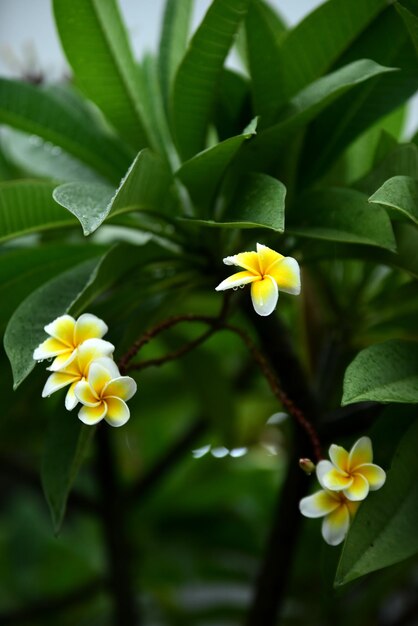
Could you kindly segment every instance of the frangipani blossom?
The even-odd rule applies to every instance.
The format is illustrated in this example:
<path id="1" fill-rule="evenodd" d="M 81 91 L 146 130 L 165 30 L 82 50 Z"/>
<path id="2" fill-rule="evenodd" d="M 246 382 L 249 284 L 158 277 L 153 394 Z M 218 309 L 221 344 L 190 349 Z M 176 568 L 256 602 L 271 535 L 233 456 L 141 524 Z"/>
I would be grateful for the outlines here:
<path id="1" fill-rule="evenodd" d="M 359 502 L 354 502 L 350 500 L 341 492 L 335 492 L 323 489 L 301 500 L 299 506 L 301 513 L 308 518 L 313 518 L 324 517 L 322 525 L 322 535 L 325 541 L 330 545 L 335 546 L 340 544 L 345 538 L 352 520 L 360 504 Z"/>
<path id="2" fill-rule="evenodd" d="M 101 339 L 88 339 L 79 346 L 75 352 L 75 357 L 65 368 L 51 374 L 47 380 L 42 393 L 42 397 L 48 397 L 53 393 L 70 384 L 65 400 L 65 407 L 70 411 L 77 405 L 78 401 L 74 393 L 76 384 L 87 377 L 91 363 L 97 359 L 111 356 L 114 350 L 113 344 Z M 53 370 L 52 366 L 48 369 Z"/>
<path id="3" fill-rule="evenodd" d="M 262 316 L 270 315 L 276 307 L 279 295 L 279 290 L 295 295 L 300 294 L 300 269 L 297 261 L 291 257 L 285 257 L 264 245 L 257 243 L 257 251 L 245 252 L 224 258 L 223 262 L 227 265 L 233 265 L 241 267 L 245 270 L 236 273 L 224 280 L 216 287 L 217 291 L 241 287 L 251 283 L 251 297 L 255 312 Z"/>
<path id="4" fill-rule="evenodd" d="M 361 437 L 353 446 L 348 453 L 343 447 L 333 444 L 329 447 L 329 454 L 331 461 L 325 460 L 319 462 L 316 469 L 318 478 L 323 487 L 333 492 L 340 491 L 351 501 L 360 501 L 365 499 L 370 491 L 381 489 L 386 479 L 386 474 L 380 466 L 372 463 L 373 457 L 372 444 L 369 437 Z"/>
<path id="5" fill-rule="evenodd" d="M 130 417 L 129 409 L 125 401 L 129 400 L 135 393 L 137 388 L 136 382 L 129 376 L 121 376 L 115 363 L 110 358 L 102 358 L 92 363 L 89 369 L 87 380 L 80 381 L 75 387 L 74 392 L 77 398 L 83 405 L 78 414 L 79 419 L 84 423 L 90 425 L 96 424 L 104 418 L 109 425 L 117 427 L 124 425 Z"/>
<path id="6" fill-rule="evenodd" d="M 85 312 L 76 320 L 69 315 L 61 315 L 43 329 L 51 336 L 37 347 L 33 354 L 33 358 L 38 361 L 55 358 L 50 368 L 51 371 L 58 371 L 67 367 L 75 359 L 77 347 L 87 340 L 93 338 L 101 339 L 105 335 L 108 330 L 107 325 L 100 319 L 94 315 Z"/>

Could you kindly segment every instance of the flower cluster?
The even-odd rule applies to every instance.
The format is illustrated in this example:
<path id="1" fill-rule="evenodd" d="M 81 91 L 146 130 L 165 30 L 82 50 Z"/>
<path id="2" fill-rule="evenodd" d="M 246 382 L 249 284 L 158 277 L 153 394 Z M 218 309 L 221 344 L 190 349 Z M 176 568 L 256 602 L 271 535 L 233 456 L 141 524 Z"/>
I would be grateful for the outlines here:
<path id="1" fill-rule="evenodd" d="M 227 265 L 239 266 L 245 270 L 236 273 L 224 280 L 216 288 L 217 292 L 232 288 L 237 289 L 251 283 L 251 297 L 255 312 L 262 316 L 268 316 L 275 310 L 278 300 L 280 290 L 288 294 L 298 295 L 301 289 L 300 278 L 300 269 L 297 261 L 291 257 L 285 257 L 264 245 L 257 243 L 257 251 L 244 252 L 224 258 L 223 262 Z"/>
<path id="2" fill-rule="evenodd" d="M 349 453 L 343 447 L 332 444 L 329 449 L 330 460 L 320 461 L 316 467 L 316 474 L 322 489 L 310 496 L 303 498 L 300 502 L 300 511 L 304 516 L 312 518 L 324 517 L 322 525 L 322 535 L 327 543 L 334 546 L 340 544 L 344 539 L 347 533 L 351 522 L 361 502 L 366 498 L 370 491 L 379 490 L 386 481 L 386 475 L 383 469 L 377 465 L 372 463 L 373 455 L 371 440 L 367 437 L 361 437 L 354 445 Z"/>
<path id="3" fill-rule="evenodd" d="M 34 350 L 33 358 L 39 362 L 53 359 L 51 365 L 47 369 L 52 372 L 47 380 L 42 393 L 42 397 L 47 397 L 60 389 L 68 386 L 64 407 L 72 411 L 80 402 L 82 406 L 78 414 L 79 419 L 86 424 L 93 425 L 104 419 L 112 426 L 121 426 L 128 421 L 130 414 L 126 401 L 134 395 L 137 387 L 135 382 L 131 377 L 121 375 L 113 359 L 114 345 L 102 339 L 109 329 L 100 318 L 86 312 L 76 320 L 69 315 L 62 315 L 46 326 L 45 330 L 49 337 Z"/>

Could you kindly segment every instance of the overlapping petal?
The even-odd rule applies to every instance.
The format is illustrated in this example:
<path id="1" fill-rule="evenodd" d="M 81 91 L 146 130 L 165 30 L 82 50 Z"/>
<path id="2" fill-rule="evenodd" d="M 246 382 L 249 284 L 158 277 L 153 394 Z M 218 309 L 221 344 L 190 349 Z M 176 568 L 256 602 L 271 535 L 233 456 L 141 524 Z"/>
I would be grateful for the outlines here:
<path id="1" fill-rule="evenodd" d="M 255 274 L 259 275 L 261 272 L 258 255 L 257 252 L 251 251 L 241 253 L 231 256 L 229 256 L 223 259 L 224 264 L 229 265 L 233 265 L 241 267 Z"/>
<path id="2" fill-rule="evenodd" d="M 137 385 L 135 381 L 130 377 L 126 376 L 115 378 L 106 384 L 103 390 L 103 396 L 107 397 L 110 396 L 115 396 L 123 400 L 127 401 L 133 397 L 137 390 Z"/>
<path id="3" fill-rule="evenodd" d="M 115 427 L 119 427 L 123 425 L 128 421 L 130 416 L 130 412 L 128 407 L 126 403 L 121 399 L 117 397 L 108 396 L 110 397 L 106 397 L 107 412 L 105 416 L 106 422 Z"/>
<path id="4" fill-rule="evenodd" d="M 270 315 L 276 307 L 279 295 L 277 284 L 271 277 L 267 275 L 261 280 L 251 283 L 251 296 L 253 305 L 256 313 L 262 316 Z"/>
<path id="5" fill-rule="evenodd" d="M 65 314 L 57 318 L 52 322 L 44 327 L 45 332 L 47 332 L 50 336 L 55 338 L 66 345 L 70 348 L 74 346 L 73 339 L 74 337 L 75 319 L 69 315 Z"/>
<path id="6" fill-rule="evenodd" d="M 380 466 L 370 463 L 367 464 L 356 466 L 356 472 L 364 477 L 367 481 L 369 485 L 370 490 L 374 491 L 380 489 L 386 481 L 386 473 Z"/>
<path id="7" fill-rule="evenodd" d="M 252 282 L 260 280 L 260 276 L 252 273 L 248 271 L 242 271 L 234 274 L 222 281 L 215 289 L 218 291 L 222 291 L 227 289 L 240 287 Z"/>
<path id="8" fill-rule="evenodd" d="M 70 386 L 67 392 L 65 399 L 65 408 L 70 411 L 73 410 L 78 403 L 78 400 L 74 392 L 76 386 L 78 381 L 74 381 Z"/>
<path id="9" fill-rule="evenodd" d="M 88 382 L 83 380 L 78 382 L 75 387 L 74 392 L 77 399 L 81 403 L 86 406 L 92 407 L 97 406 L 101 403 L 101 399 L 99 395 L 97 395 L 95 391 Z"/>
<path id="10" fill-rule="evenodd" d="M 300 511 L 305 517 L 314 518 L 322 517 L 330 513 L 340 506 L 340 499 L 333 494 L 324 490 L 322 490 L 302 499 L 299 504 Z"/>
<path id="11" fill-rule="evenodd" d="M 51 337 L 47 339 L 36 348 L 33 354 L 33 359 L 40 361 L 47 359 L 52 358 L 63 353 L 68 353 L 68 347 L 57 339 Z"/>
<path id="12" fill-rule="evenodd" d="M 350 522 L 350 516 L 348 508 L 343 502 L 340 506 L 324 518 L 322 525 L 322 535 L 325 541 L 330 545 L 335 546 L 340 544 L 344 540 L 349 528 Z"/>
<path id="13" fill-rule="evenodd" d="M 108 332 L 108 328 L 104 321 L 94 315 L 88 313 L 84 313 L 78 318 L 74 330 L 74 344 L 78 345 L 91 338 L 101 338 Z"/>
<path id="14" fill-rule="evenodd" d="M 42 397 L 48 397 L 52 394 L 66 386 L 76 381 L 78 379 L 70 374 L 65 373 L 61 372 L 55 372 L 49 376 L 46 382 L 42 392 Z"/>
<path id="15" fill-rule="evenodd" d="M 109 342 L 102 339 L 91 338 L 87 340 L 77 348 L 77 357 L 78 367 L 83 376 L 87 376 L 90 363 L 95 360 L 97 361 L 103 357 L 110 357 L 113 353 L 114 349 L 114 345 Z"/>
<path id="16" fill-rule="evenodd" d="M 275 262 L 268 270 L 268 274 L 271 275 L 276 282 L 280 290 L 293 295 L 299 295 L 301 289 L 300 270 L 298 262 L 293 257 L 286 257 Z"/>
<path id="17" fill-rule="evenodd" d="M 340 471 L 335 468 L 333 468 L 323 476 L 323 484 L 325 488 L 334 491 L 341 491 L 349 488 L 353 484 L 354 478 L 353 476 L 341 473 Z"/>
<path id="18" fill-rule="evenodd" d="M 270 274 L 270 270 L 273 265 L 280 261 L 284 259 L 283 255 L 262 244 L 258 243 L 256 245 L 259 264 L 261 273 L 263 274 Z"/>
<path id="19" fill-rule="evenodd" d="M 105 402 L 101 402 L 100 404 L 94 407 L 82 406 L 78 414 L 79 419 L 84 423 L 88 425 L 94 425 L 98 423 L 106 416 L 107 406 Z"/>
<path id="20" fill-rule="evenodd" d="M 336 467 L 344 472 L 347 472 L 349 465 L 349 455 L 347 451 L 341 446 L 335 445 L 337 444 L 332 444 L 329 449 L 329 454 L 331 461 L 334 465 Z"/>
<path id="21" fill-rule="evenodd" d="M 360 474 L 354 473 L 352 476 L 352 480 L 349 486 L 343 490 L 344 495 L 351 501 L 360 501 L 364 500 L 367 496 L 369 492 L 369 485 L 367 480 Z"/>

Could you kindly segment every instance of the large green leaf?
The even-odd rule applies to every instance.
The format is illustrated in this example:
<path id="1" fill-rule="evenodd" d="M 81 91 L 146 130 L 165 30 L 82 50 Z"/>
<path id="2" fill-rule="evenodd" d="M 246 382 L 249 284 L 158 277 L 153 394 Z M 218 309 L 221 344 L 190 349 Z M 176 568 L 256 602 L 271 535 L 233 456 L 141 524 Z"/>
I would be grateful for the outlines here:
<path id="1" fill-rule="evenodd" d="M 341 188 L 330 188 L 311 192 L 303 195 L 298 202 L 296 209 L 291 215 L 292 222 L 288 227 L 288 231 L 301 236 L 357 244 L 363 244 L 382 247 L 393 251 L 397 248 L 390 220 L 384 209 L 369 204 L 365 195 L 357 191 Z"/>
<path id="2" fill-rule="evenodd" d="M 147 126 L 141 102 L 142 80 L 139 68 L 135 62 L 117 4 L 115 0 L 75 0 L 71 2 L 64 0 L 54 0 L 53 4 L 55 19 L 62 45 L 68 60 L 74 72 L 76 82 L 88 97 L 98 105 L 108 119 L 126 140 L 131 145 L 137 150 L 148 144 L 150 130 Z"/>
<path id="3" fill-rule="evenodd" d="M 389 208 L 393 210 L 398 211 L 416 224 L 418 224 L 418 179 L 407 176 L 396 176 L 386 181 L 369 199 L 369 203 L 375 203 Z"/>
<path id="4" fill-rule="evenodd" d="M 297 131 L 305 126 L 323 110 L 331 104 L 334 100 L 360 83 L 367 81 L 381 74 L 392 72 L 392 68 L 383 67 L 367 59 L 363 59 L 354 62 L 330 74 L 319 79 L 297 94 L 283 113 L 283 118 L 280 122 L 258 134 L 245 151 L 247 157 L 254 166 L 260 167 L 279 160 L 281 156 L 280 149 L 287 140 Z"/>
<path id="5" fill-rule="evenodd" d="M 279 106 L 283 100 L 283 80 L 282 59 L 279 41 L 285 31 L 285 27 L 278 31 L 277 22 L 272 19 L 272 10 L 263 2 L 259 0 L 254 0 L 251 4 L 245 21 L 246 45 L 249 68 L 250 72 L 253 104 L 255 113 L 261 116 L 261 126 L 266 127 L 271 119 L 273 114 L 277 113 Z"/>
<path id="6" fill-rule="evenodd" d="M 59 533 L 64 517 L 68 496 L 81 465 L 96 427 L 86 426 L 79 421 L 75 412 L 70 413 L 62 408 L 62 415 L 51 415 L 42 462 L 41 475 L 43 490 L 50 509 L 55 534 Z"/>
<path id="7" fill-rule="evenodd" d="M 418 54 L 418 5 L 416 0 L 403 0 L 400 2 L 396 2 L 395 6 L 405 25 L 408 31 L 415 48 Z"/>
<path id="8" fill-rule="evenodd" d="M 175 74 L 186 49 L 193 6 L 193 0 L 183 0 L 179 3 L 178 0 L 166 0 L 159 47 L 159 73 L 162 92 L 165 104 L 168 102 L 172 84 Z"/>
<path id="9" fill-rule="evenodd" d="M 280 233 L 284 231 L 286 187 L 279 181 L 265 174 L 251 173 L 241 184 L 239 190 L 235 197 L 219 220 L 187 219 L 187 223 L 209 227 L 230 228 L 268 228 Z"/>
<path id="10" fill-rule="evenodd" d="M 220 77 L 213 117 L 216 130 L 220 140 L 224 140 L 241 133 L 251 117 L 252 113 L 251 109 L 250 86 L 250 82 L 242 75 L 227 68 L 224 68 Z"/>
<path id="11" fill-rule="evenodd" d="M 341 59 L 341 63 L 347 63 L 366 55 L 371 57 L 380 64 L 400 68 L 397 72 L 383 74 L 374 80 L 355 88 L 349 95 L 345 95 L 317 118 L 309 129 L 304 146 L 304 157 L 301 163 L 300 174 L 305 184 L 310 184 L 325 173 L 329 167 L 343 151 L 359 135 L 373 125 L 381 118 L 400 106 L 417 91 L 418 83 L 418 65 L 416 59 L 416 54 L 400 19 L 393 7 L 388 7 L 362 36 L 353 45 L 345 56 Z M 387 45 L 389 38 L 392 45 Z"/>
<path id="12" fill-rule="evenodd" d="M 244 141 L 252 137 L 256 134 L 257 118 L 239 135 L 225 140 L 191 158 L 190 160 L 186 161 L 176 173 L 176 175 L 187 187 L 193 201 L 199 208 L 206 209 L 211 206 L 214 196 L 227 168 L 239 150 Z"/>
<path id="13" fill-rule="evenodd" d="M 385 402 L 418 403 L 418 344 L 399 340 L 391 340 L 380 344 L 373 345 L 361 351 L 347 368 L 344 380 L 344 389 L 342 401 L 343 405 L 366 400 Z"/>
<path id="14" fill-rule="evenodd" d="M 62 149 L 93 168 L 108 179 L 114 182 L 125 171 L 129 164 L 130 154 L 118 141 L 100 127 L 92 115 L 88 116 L 75 105 L 73 100 L 66 99 L 62 91 L 37 87 L 26 83 L 4 79 L 0 79 L 0 123 L 7 124 L 20 130 L 36 135 Z"/>
<path id="15" fill-rule="evenodd" d="M 31 180 L 19 180 L 0 183 L 0 242 L 34 232 L 44 231 L 50 229 L 78 225 L 74 219 L 53 201 L 52 194 L 55 185 L 54 183 Z"/>
<path id="16" fill-rule="evenodd" d="M 3 128 L 2 142 L 5 153 L 8 159 L 22 170 L 27 178 L 37 177 L 49 179 L 61 182 L 76 181 L 105 182 L 104 178 L 95 171 L 60 148 L 35 136 L 9 128 Z"/>
<path id="17" fill-rule="evenodd" d="M 168 194 L 168 188 L 171 181 L 171 175 L 165 163 L 157 156 L 147 150 L 143 150 L 137 156 L 116 191 L 106 185 L 85 183 L 67 183 L 56 188 L 53 193 L 54 200 L 75 215 L 82 225 L 84 234 L 89 235 L 97 229 L 107 217 L 111 217 L 133 211 L 151 211 L 159 214 L 164 213 Z"/>
<path id="18" fill-rule="evenodd" d="M 284 101 L 293 96 L 311 82 L 330 70 L 339 57 L 351 46 L 353 42 L 379 14 L 387 5 L 386 0 L 363 0 L 359 3 L 355 0 L 335 0 L 322 4 L 302 21 L 284 38 L 281 52 L 283 60 L 283 74 L 281 87 L 285 97 Z M 339 27 L 335 28 L 336 23 Z"/>
<path id="19" fill-rule="evenodd" d="M 336 574 L 335 585 L 339 586 L 366 574 L 408 558 L 418 552 L 418 535 L 416 531 L 418 523 L 418 483 L 416 479 L 418 471 L 418 456 L 416 452 L 418 444 L 418 420 L 415 420 L 403 437 L 394 455 L 392 464 L 385 485 L 376 494 L 370 494 L 366 501 L 362 503 L 353 523 L 346 540 Z"/>
<path id="20" fill-rule="evenodd" d="M 34 248 L 22 248 L 11 250 L 4 250 L 0 257 L 0 300 L 2 304 L 0 310 L 0 328 L 3 329 L 13 312 L 19 304 L 28 294 L 54 276 L 79 263 L 105 252 L 104 247 L 93 245 L 85 246 L 64 244 L 60 243 Z"/>
<path id="21" fill-rule="evenodd" d="M 171 109 L 171 113 L 174 137 L 182 159 L 188 159 L 204 148 L 209 119 L 215 97 L 215 93 L 225 60 L 239 26 L 245 16 L 250 0 L 214 0 L 190 43 L 186 53 L 180 65 L 174 81 Z"/>

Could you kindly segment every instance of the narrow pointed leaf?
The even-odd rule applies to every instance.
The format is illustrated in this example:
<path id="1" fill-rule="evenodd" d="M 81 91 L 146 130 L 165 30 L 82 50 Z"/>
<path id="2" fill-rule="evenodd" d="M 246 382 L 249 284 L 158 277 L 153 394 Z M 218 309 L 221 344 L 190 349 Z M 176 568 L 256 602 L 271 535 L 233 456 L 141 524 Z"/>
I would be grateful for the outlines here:
<path id="1" fill-rule="evenodd" d="M 148 133 L 141 103 L 142 79 L 139 68 L 135 62 L 123 22 L 115 0 L 75 0 L 71 2 L 64 0 L 54 0 L 53 5 L 56 24 L 64 51 L 73 70 L 77 84 L 90 99 L 95 102 L 109 120 L 131 146 L 137 150 L 149 144 Z"/>
<path id="2" fill-rule="evenodd" d="M 159 74 L 162 93 L 166 104 L 168 101 L 174 77 L 186 49 L 194 1 L 192 0 L 183 0 L 179 3 L 178 0 L 166 0 L 161 34 L 159 48 Z"/>
<path id="3" fill-rule="evenodd" d="M 208 124 L 214 101 L 216 90 L 225 60 L 240 24 L 244 18 L 249 4 L 249 0 L 214 0 L 190 43 L 185 55 L 180 65 L 174 81 L 171 109 L 172 124 L 175 140 L 182 158 L 187 159 L 204 149 Z"/>
<path id="4" fill-rule="evenodd" d="M 407 176 L 396 176 L 386 181 L 369 199 L 369 202 L 381 205 L 389 208 L 393 210 L 398 211 L 416 224 L 418 224 L 418 179 Z"/>
<path id="5" fill-rule="evenodd" d="M 418 352 L 416 343 L 397 340 L 390 340 L 383 343 L 373 345 L 361 351 L 347 368 L 344 380 L 344 389 L 342 401 L 343 405 L 366 400 L 384 402 L 418 403 Z"/>

